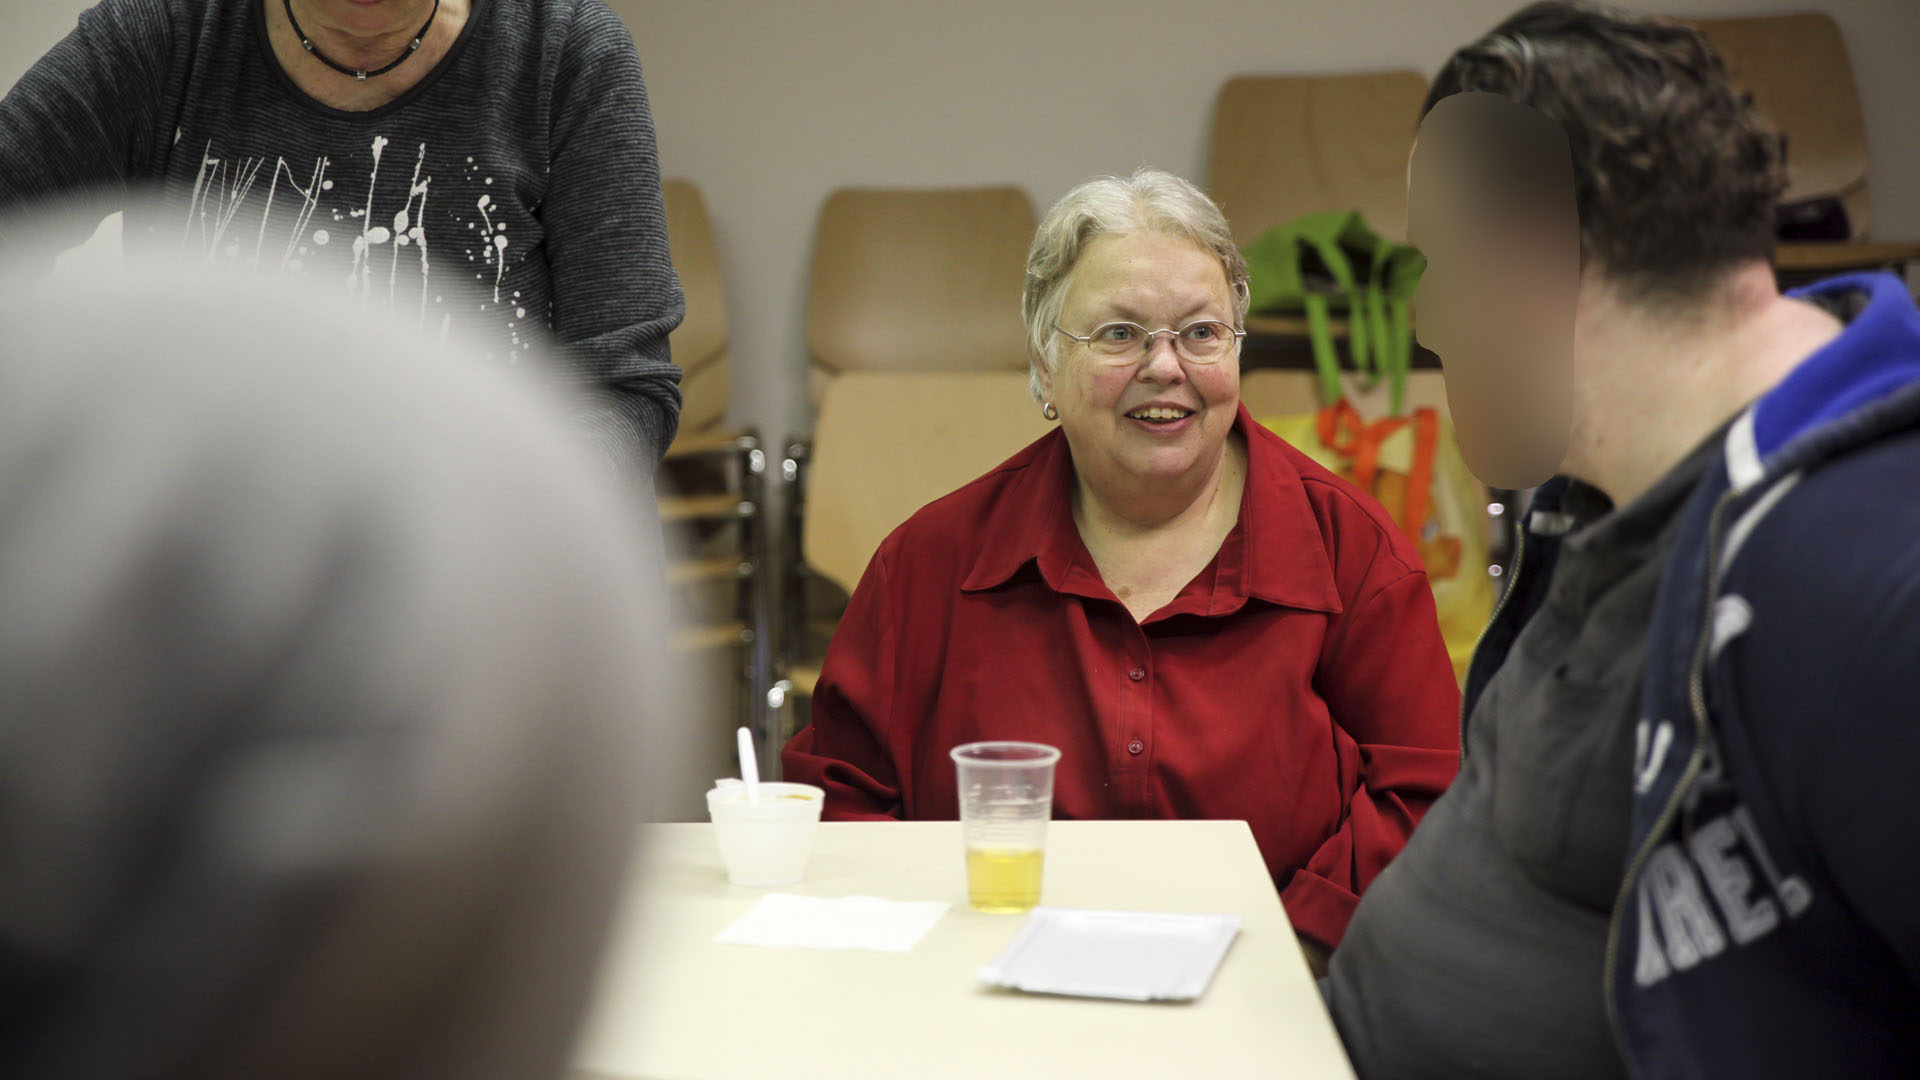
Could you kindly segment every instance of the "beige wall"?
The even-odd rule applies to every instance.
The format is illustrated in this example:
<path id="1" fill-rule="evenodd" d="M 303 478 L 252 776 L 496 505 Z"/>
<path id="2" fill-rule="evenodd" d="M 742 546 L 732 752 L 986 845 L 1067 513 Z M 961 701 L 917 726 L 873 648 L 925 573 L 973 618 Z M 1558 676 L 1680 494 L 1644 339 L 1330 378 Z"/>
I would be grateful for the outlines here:
<path id="1" fill-rule="evenodd" d="M 1236 72 L 1411 67 L 1430 74 L 1452 48 L 1492 26 L 1517 0 L 815 0 L 610 0 L 632 27 L 647 71 L 665 171 L 699 183 L 713 213 L 728 285 L 737 369 L 734 416 L 775 439 L 805 428 L 803 320 L 806 270 L 816 213 L 829 190 L 843 184 L 922 185 L 1016 182 L 1043 207 L 1081 177 L 1152 163 L 1202 179 L 1208 115 L 1219 83 Z M 1869 135 L 1876 235 L 1920 239 L 1920 0 L 1686 0 L 1682 13 L 1712 14 L 1821 9 L 1839 20 L 1856 68 Z M 7 85 L 72 24 L 81 0 L 0 0 L 0 85 Z"/>

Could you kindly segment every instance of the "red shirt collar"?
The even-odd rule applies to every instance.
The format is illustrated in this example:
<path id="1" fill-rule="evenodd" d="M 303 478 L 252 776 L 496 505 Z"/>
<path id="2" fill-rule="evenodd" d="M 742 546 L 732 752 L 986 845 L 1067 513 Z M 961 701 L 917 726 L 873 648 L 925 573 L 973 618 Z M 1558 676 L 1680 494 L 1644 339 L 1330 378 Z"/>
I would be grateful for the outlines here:
<path id="1" fill-rule="evenodd" d="M 1223 615 L 1239 609 L 1249 599 L 1328 614 L 1343 611 L 1320 524 L 1282 440 L 1252 420 L 1242 405 L 1233 424 L 1247 444 L 1248 472 L 1239 519 L 1222 544 L 1212 563 L 1155 616 L 1160 619 L 1178 614 Z M 1080 538 L 1070 510 L 1075 473 L 1063 431 L 1054 430 L 1023 453 L 1020 474 L 1009 484 L 982 531 L 982 548 L 961 588 L 969 593 L 997 588 L 1032 563 L 1053 591 L 1115 601 Z"/>

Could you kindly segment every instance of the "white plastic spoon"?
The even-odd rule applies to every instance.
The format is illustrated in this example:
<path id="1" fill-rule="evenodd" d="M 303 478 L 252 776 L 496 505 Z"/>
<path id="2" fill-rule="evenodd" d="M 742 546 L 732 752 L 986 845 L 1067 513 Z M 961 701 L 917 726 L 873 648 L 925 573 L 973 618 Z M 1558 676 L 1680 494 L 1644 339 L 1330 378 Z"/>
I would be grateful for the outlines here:
<path id="1" fill-rule="evenodd" d="M 737 732 L 738 757 L 740 761 L 741 777 L 745 784 L 748 804 L 757 806 L 759 781 L 757 759 L 749 729 L 742 725 Z"/>

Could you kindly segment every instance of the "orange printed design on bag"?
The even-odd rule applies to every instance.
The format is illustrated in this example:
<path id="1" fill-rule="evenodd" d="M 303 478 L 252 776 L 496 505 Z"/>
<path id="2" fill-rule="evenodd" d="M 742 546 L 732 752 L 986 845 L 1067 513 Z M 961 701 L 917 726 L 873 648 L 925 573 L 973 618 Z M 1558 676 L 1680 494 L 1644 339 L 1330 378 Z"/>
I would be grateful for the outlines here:
<path id="1" fill-rule="evenodd" d="M 1445 534 L 1431 499 L 1431 486 L 1439 436 L 1438 414 L 1431 408 L 1417 409 L 1411 417 L 1389 417 L 1369 423 L 1344 399 L 1316 414 L 1316 424 L 1321 443 L 1340 457 L 1332 471 L 1374 496 L 1389 512 L 1416 547 L 1429 578 L 1451 578 L 1460 572 L 1463 546 L 1458 536 Z M 1380 445 L 1409 422 L 1414 425 L 1414 451 L 1410 471 L 1404 473 L 1379 467 Z"/>

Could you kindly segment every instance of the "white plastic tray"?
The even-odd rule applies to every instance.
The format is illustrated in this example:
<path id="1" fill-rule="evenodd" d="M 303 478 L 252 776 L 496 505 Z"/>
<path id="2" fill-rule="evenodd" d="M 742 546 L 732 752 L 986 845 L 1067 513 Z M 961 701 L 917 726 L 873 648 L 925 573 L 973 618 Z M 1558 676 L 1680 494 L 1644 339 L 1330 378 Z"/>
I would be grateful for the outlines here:
<path id="1" fill-rule="evenodd" d="M 977 974 L 981 982 L 1027 992 L 1138 1001 L 1190 1001 L 1202 996 L 1240 928 L 1238 916 L 1173 914 L 1036 907 L 1004 950 Z"/>

